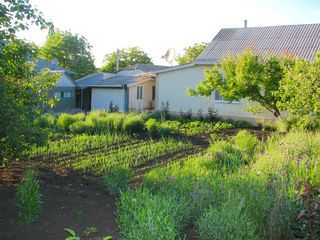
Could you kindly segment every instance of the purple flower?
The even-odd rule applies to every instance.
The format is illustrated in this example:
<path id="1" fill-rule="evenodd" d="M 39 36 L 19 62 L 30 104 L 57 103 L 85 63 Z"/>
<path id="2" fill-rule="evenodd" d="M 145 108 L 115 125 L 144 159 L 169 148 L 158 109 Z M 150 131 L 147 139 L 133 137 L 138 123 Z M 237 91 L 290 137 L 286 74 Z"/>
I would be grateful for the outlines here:
<path id="1" fill-rule="evenodd" d="M 306 167 L 309 171 L 310 169 L 310 165 L 307 165 Z"/>
<path id="2" fill-rule="evenodd" d="M 208 195 L 212 195 L 213 191 L 212 190 L 208 190 Z"/>

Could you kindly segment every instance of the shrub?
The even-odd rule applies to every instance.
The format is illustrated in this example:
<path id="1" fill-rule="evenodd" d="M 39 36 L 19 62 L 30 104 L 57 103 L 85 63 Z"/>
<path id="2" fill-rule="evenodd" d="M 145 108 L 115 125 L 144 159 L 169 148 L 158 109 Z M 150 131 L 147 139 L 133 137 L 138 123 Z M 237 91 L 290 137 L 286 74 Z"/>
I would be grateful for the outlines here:
<path id="1" fill-rule="evenodd" d="M 121 233 L 124 239 L 137 240 L 147 240 L 151 239 L 164 240 L 172 240 L 177 239 L 181 236 L 183 231 L 188 224 L 190 211 L 189 210 L 188 202 L 184 199 L 178 196 L 161 194 L 152 194 L 146 189 L 141 189 L 141 188 L 134 192 L 123 192 L 117 204 L 117 222 Z"/>
<path id="2" fill-rule="evenodd" d="M 55 126 L 56 118 L 56 116 L 52 114 L 44 114 L 39 116 L 35 119 L 34 123 L 35 125 L 40 127 L 41 128 L 51 128 Z"/>
<path id="3" fill-rule="evenodd" d="M 225 141 L 218 141 L 214 143 L 208 148 L 208 153 L 215 163 L 216 167 L 223 172 L 234 171 L 236 170 L 243 165 L 243 159 L 242 154 L 239 150 L 234 147 L 232 143 Z"/>
<path id="4" fill-rule="evenodd" d="M 208 117 L 209 121 L 213 121 L 216 120 L 217 114 L 216 110 L 214 105 L 211 105 L 208 109 Z"/>
<path id="5" fill-rule="evenodd" d="M 149 134 L 154 137 L 155 136 L 159 133 L 159 127 L 158 123 L 156 119 L 152 119 L 152 118 L 148 120 L 145 124 L 145 126 Z"/>
<path id="6" fill-rule="evenodd" d="M 259 145 L 259 141 L 255 136 L 251 135 L 248 131 L 244 130 L 240 130 L 233 138 L 233 140 L 235 144 L 236 148 L 238 148 L 243 154 L 246 160 L 249 161 L 253 159 L 258 149 Z"/>
<path id="7" fill-rule="evenodd" d="M 19 184 L 17 188 L 17 197 L 19 212 L 19 217 L 21 222 L 28 223 L 34 220 L 38 215 L 40 210 L 39 207 L 41 201 L 41 197 L 40 188 L 37 178 L 37 174 L 35 170 L 31 169 L 28 169 L 25 173 L 23 178 L 21 182 Z"/>
<path id="8" fill-rule="evenodd" d="M 165 120 L 169 119 L 169 102 L 167 101 L 166 103 L 162 102 L 161 105 L 160 112 L 161 116 L 161 120 Z"/>
<path id="9" fill-rule="evenodd" d="M 128 132 L 135 132 L 142 131 L 144 128 L 144 123 L 142 118 L 141 115 L 130 115 L 129 113 L 123 123 L 123 131 Z"/>
<path id="10" fill-rule="evenodd" d="M 78 118 L 80 117 L 76 117 L 75 115 L 63 113 L 61 114 L 60 114 L 57 120 L 56 127 L 61 131 L 69 131 L 69 127 L 70 125 L 80 119 Z"/>
<path id="11" fill-rule="evenodd" d="M 220 207 L 216 208 L 211 207 L 197 222 L 198 232 L 201 240 L 212 240 L 216 239 L 223 240 L 227 240 L 231 239 L 236 240 L 248 240 L 259 239 L 257 233 L 257 229 L 253 221 L 246 214 L 244 210 L 245 207 L 244 200 L 241 196 L 232 194 L 232 196 L 230 193 L 229 197 Z"/>
<path id="12" fill-rule="evenodd" d="M 128 190 L 128 186 L 133 177 L 133 171 L 128 168 L 118 167 L 114 167 L 110 169 L 110 170 L 103 178 L 104 182 L 107 187 L 108 190 L 112 195 L 117 196 L 121 193 L 120 192 Z"/>
<path id="13" fill-rule="evenodd" d="M 72 133 L 80 134 L 84 133 L 88 133 L 88 134 L 92 131 L 92 127 L 89 122 L 85 121 L 79 121 L 72 123 L 69 127 L 69 128 Z"/>

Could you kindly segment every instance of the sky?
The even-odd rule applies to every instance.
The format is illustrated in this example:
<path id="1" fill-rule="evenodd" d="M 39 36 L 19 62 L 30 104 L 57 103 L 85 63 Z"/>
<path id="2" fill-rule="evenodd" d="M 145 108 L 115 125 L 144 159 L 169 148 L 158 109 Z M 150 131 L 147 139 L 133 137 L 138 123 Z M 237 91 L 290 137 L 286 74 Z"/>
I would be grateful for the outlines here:
<path id="1" fill-rule="evenodd" d="M 103 64 L 104 55 L 116 51 L 117 48 L 139 47 L 151 57 L 154 64 L 169 65 L 162 57 L 169 48 L 174 48 L 177 54 L 182 54 L 184 48 L 200 42 L 210 42 L 221 28 L 239 28 L 244 26 L 244 20 L 248 20 L 248 27 L 296 24 L 320 23 L 320 0 L 188 0 L 80 0 L 30 0 L 31 4 L 41 11 L 46 19 L 51 20 L 57 29 L 70 31 L 75 34 L 83 35 L 93 47 L 92 52 L 95 58 L 95 63 L 98 68 Z M 44 44 L 47 34 L 47 30 L 40 30 L 34 26 L 28 30 L 20 33 L 20 37 L 40 45 Z"/>

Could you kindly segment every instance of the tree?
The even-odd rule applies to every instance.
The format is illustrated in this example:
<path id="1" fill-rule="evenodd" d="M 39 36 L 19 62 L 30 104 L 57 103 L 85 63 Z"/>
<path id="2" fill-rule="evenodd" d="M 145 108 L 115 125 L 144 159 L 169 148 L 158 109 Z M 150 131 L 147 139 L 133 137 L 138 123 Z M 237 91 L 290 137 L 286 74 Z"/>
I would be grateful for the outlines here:
<path id="1" fill-rule="evenodd" d="M 121 69 L 132 65 L 139 64 L 152 64 L 152 61 L 148 54 L 143 51 L 138 47 L 133 47 L 131 48 L 126 49 L 124 48 L 119 50 L 119 68 Z M 104 65 L 101 69 L 102 71 L 107 72 L 115 72 L 116 70 L 117 52 L 113 52 L 105 55 L 104 61 Z"/>
<path id="2" fill-rule="evenodd" d="M 16 32 L 22 30 L 27 29 L 29 22 L 40 25 L 43 29 L 48 24 L 26 0 L 13 1 L 13 0 L 0 4 L 1 11 L 0 52 L 0 128 L 0 162 L 20 153 L 27 147 L 40 140 L 42 135 L 40 131 L 32 126 L 33 120 L 37 115 L 41 104 L 53 104 L 53 100 L 48 95 L 48 90 L 53 86 L 58 79 L 58 75 L 45 71 L 38 76 L 33 69 L 33 64 L 29 62 L 30 57 L 37 58 L 37 48 L 33 45 L 20 40 L 16 39 Z"/>
<path id="3" fill-rule="evenodd" d="M 221 66 L 220 70 L 217 65 L 211 70 L 206 70 L 205 73 L 206 79 L 200 82 L 200 84 L 194 89 L 189 89 L 189 93 L 194 96 L 210 96 L 215 89 L 228 101 L 239 100 L 245 98 L 250 102 L 256 102 L 260 104 L 259 106 L 251 106 L 246 108 L 246 110 L 256 113 L 266 110 L 272 112 L 275 117 L 280 118 L 280 110 L 277 103 L 279 102 L 280 98 L 276 93 L 278 91 L 280 82 L 285 78 L 285 67 L 290 65 L 294 61 L 288 56 L 283 57 L 271 56 L 265 59 L 258 55 L 251 49 L 247 49 L 238 55 L 229 55 L 222 60 Z"/>
<path id="4" fill-rule="evenodd" d="M 317 53 L 313 62 L 301 59 L 296 60 L 290 68 L 285 68 L 285 76 L 280 83 L 279 90 L 275 95 L 281 100 L 277 103 L 281 110 L 286 110 L 289 114 L 288 120 L 293 126 L 314 129 L 320 126 L 320 57 L 320 53 Z"/>
<path id="5" fill-rule="evenodd" d="M 4 2 L 0 4 L 0 40 L 8 40 L 16 38 L 16 33 L 21 30 L 27 30 L 30 24 L 34 24 L 40 26 L 42 29 L 47 27 L 50 23 L 45 20 L 40 12 L 36 9 L 32 7 L 28 0 L 4 0 Z"/>
<path id="6" fill-rule="evenodd" d="M 40 56 L 48 61 L 52 61 L 54 59 L 58 59 L 59 65 L 63 67 L 76 73 L 76 78 L 80 78 L 95 72 L 94 59 L 91 52 L 92 46 L 90 45 L 85 37 L 75 34 L 75 35 L 68 31 L 64 32 L 58 30 L 48 35 L 45 45 L 40 48 Z"/>
<path id="7" fill-rule="evenodd" d="M 186 48 L 184 48 L 184 54 L 182 55 L 178 55 L 176 59 L 176 61 L 180 64 L 185 64 L 193 62 L 203 51 L 206 48 L 207 44 L 205 43 L 197 43 L 192 46 L 190 46 Z"/>

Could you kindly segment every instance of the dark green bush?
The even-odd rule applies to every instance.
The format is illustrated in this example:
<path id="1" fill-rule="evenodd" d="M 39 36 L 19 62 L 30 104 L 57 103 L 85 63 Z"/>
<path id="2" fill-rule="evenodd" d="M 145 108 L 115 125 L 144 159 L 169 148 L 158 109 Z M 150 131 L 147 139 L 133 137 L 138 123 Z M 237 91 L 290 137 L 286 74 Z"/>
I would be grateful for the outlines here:
<path id="1" fill-rule="evenodd" d="M 143 130 L 144 128 L 144 123 L 142 118 L 141 115 L 127 115 L 126 119 L 124 120 L 123 125 L 122 127 L 123 131 L 128 132 L 138 132 Z"/>
<path id="2" fill-rule="evenodd" d="M 55 125 L 56 120 L 56 116 L 52 114 L 44 114 L 39 116 L 34 120 L 34 124 L 39 127 L 44 128 L 53 128 Z"/>
<path id="3" fill-rule="evenodd" d="M 159 124 L 156 119 L 151 119 L 153 118 L 149 119 L 145 124 L 145 127 L 150 135 L 150 136 L 154 137 L 158 135 L 159 131 Z"/>

